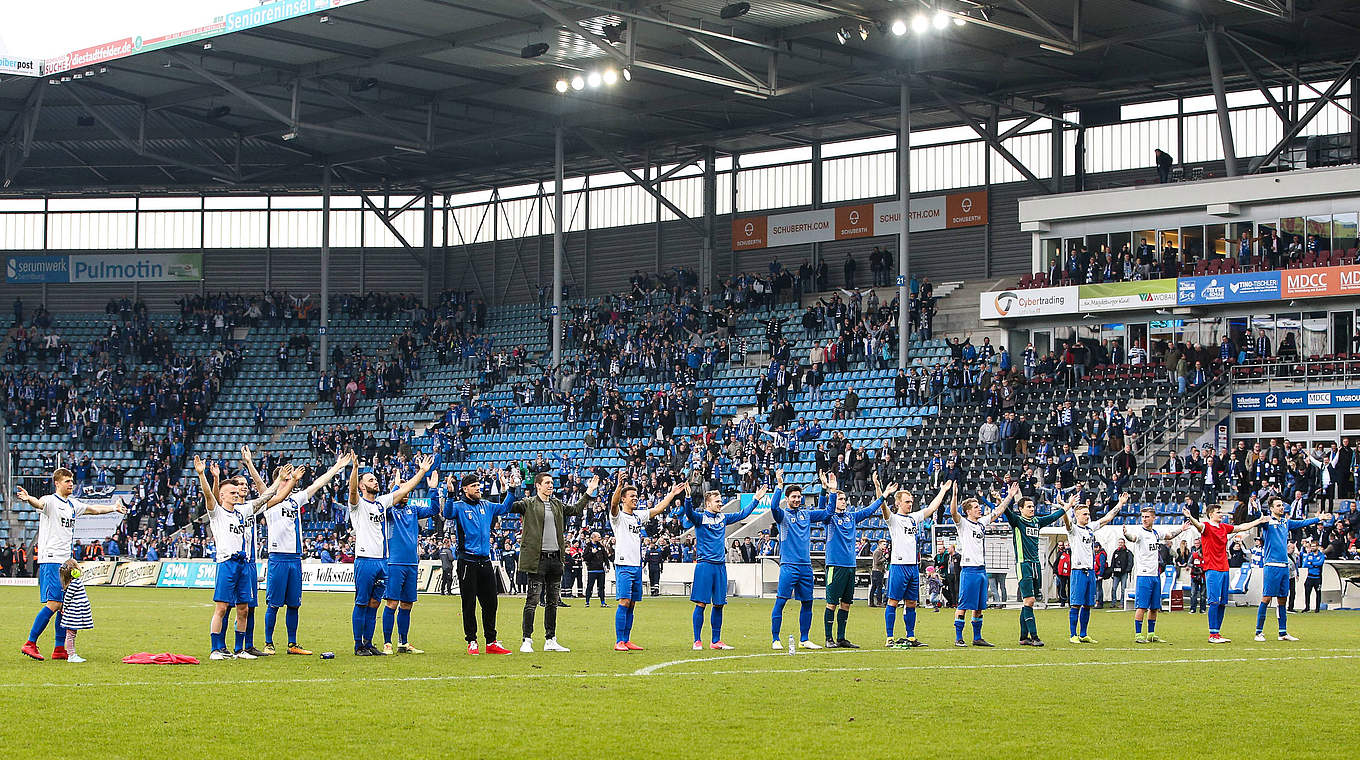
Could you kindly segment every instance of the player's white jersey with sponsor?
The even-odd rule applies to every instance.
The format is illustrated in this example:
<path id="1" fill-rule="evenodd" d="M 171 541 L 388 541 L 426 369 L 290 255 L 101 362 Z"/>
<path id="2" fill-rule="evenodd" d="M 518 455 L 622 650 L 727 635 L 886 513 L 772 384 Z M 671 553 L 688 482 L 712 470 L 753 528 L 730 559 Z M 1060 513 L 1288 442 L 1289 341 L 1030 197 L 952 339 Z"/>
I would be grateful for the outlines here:
<path id="1" fill-rule="evenodd" d="M 75 518 L 85 513 L 88 508 L 82 501 L 74 499 L 65 499 L 55 494 L 49 494 L 38 499 L 41 505 L 38 538 L 38 563 L 60 563 L 71 558 L 74 539 Z"/>
<path id="2" fill-rule="evenodd" d="M 965 517 L 958 527 L 958 540 L 962 567 L 985 567 L 985 530 L 992 520 L 992 513 L 986 513 L 977 521 L 973 521 Z"/>
<path id="3" fill-rule="evenodd" d="M 394 494 L 389 493 L 379 496 L 377 500 L 370 500 L 360 496 L 358 503 L 350 506 L 349 519 L 355 539 L 355 557 L 386 559 L 386 511 L 392 508 L 395 498 Z"/>
<path id="4" fill-rule="evenodd" d="M 636 513 L 628 514 L 621 510 L 617 514 L 611 517 L 610 521 L 615 537 L 615 553 L 614 564 L 618 566 L 641 567 L 641 537 L 643 521 L 641 516 Z"/>
<path id="5" fill-rule="evenodd" d="M 301 513 L 308 500 L 304 491 L 299 491 L 266 510 L 265 515 L 267 525 L 269 553 L 301 554 L 302 549 Z"/>
<path id="6" fill-rule="evenodd" d="M 1163 537 L 1163 532 L 1154 527 L 1150 529 L 1138 526 L 1125 526 L 1125 534 L 1126 542 L 1134 557 L 1134 576 L 1158 576 L 1159 543 Z"/>
<path id="7" fill-rule="evenodd" d="M 915 565 L 919 561 L 916 535 L 920 525 L 924 510 L 919 510 L 904 516 L 894 511 L 890 513 L 887 521 L 891 545 L 891 556 L 890 565 Z"/>
<path id="8" fill-rule="evenodd" d="M 1085 526 L 1076 525 L 1075 520 L 1068 531 L 1070 550 L 1071 569 L 1085 570 L 1094 569 L 1094 547 L 1096 542 L 1095 533 L 1090 523 Z"/>

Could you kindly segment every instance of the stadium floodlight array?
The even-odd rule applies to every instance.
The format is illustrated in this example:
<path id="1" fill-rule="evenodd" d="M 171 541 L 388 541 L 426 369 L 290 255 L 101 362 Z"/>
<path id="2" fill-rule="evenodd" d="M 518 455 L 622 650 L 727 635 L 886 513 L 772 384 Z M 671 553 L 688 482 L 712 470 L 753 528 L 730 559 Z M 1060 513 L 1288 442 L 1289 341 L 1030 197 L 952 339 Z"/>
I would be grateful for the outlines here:
<path id="1" fill-rule="evenodd" d="M 570 79 L 560 78 L 555 82 L 554 89 L 561 94 L 565 94 L 571 91 L 581 91 L 588 88 L 597 89 L 602 86 L 610 87 L 616 84 L 621 80 L 626 82 L 631 81 L 631 70 L 625 66 L 621 71 L 611 67 L 601 70 L 593 70 L 583 74 L 575 74 Z"/>

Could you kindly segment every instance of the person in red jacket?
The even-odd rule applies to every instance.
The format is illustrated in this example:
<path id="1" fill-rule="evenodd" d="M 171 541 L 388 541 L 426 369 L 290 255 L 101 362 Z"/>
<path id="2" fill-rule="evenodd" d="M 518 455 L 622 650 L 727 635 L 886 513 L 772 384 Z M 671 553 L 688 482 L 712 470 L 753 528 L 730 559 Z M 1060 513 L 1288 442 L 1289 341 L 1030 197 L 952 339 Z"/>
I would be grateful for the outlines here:
<path id="1" fill-rule="evenodd" d="M 1069 602 L 1069 587 L 1072 565 L 1070 548 L 1064 543 L 1059 542 L 1059 555 L 1054 567 L 1057 588 L 1058 604 L 1065 605 Z"/>
<path id="2" fill-rule="evenodd" d="M 1192 588 L 1189 609 L 1190 613 L 1207 612 L 1204 558 L 1201 542 L 1196 540 L 1190 559 L 1189 566 Z"/>

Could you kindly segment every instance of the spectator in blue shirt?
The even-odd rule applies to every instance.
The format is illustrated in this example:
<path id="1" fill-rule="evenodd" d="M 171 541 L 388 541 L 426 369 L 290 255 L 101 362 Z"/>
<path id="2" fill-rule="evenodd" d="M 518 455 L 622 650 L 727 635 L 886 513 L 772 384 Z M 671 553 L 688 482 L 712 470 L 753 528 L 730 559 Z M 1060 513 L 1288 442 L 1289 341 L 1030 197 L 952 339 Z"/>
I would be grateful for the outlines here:
<path id="1" fill-rule="evenodd" d="M 1325 562 L 1325 557 L 1318 544 L 1308 538 L 1305 542 L 1305 550 L 1300 559 L 1301 566 L 1306 572 L 1304 588 L 1304 612 L 1310 611 L 1310 600 L 1316 592 L 1316 604 L 1312 606 L 1312 612 L 1319 612 L 1321 608 L 1321 593 L 1322 569 Z"/>

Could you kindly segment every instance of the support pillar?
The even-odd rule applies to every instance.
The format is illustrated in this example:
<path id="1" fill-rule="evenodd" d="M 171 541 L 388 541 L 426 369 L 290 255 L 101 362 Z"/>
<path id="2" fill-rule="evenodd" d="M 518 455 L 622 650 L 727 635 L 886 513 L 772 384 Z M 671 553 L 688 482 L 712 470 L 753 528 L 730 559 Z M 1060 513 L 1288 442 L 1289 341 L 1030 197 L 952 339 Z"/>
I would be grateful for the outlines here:
<path id="1" fill-rule="evenodd" d="M 322 202 L 320 284 L 320 306 L 319 349 L 320 353 L 318 364 L 322 372 L 328 371 L 329 355 L 328 331 L 329 321 L 329 262 L 331 250 L 330 219 L 331 193 L 331 167 L 328 162 L 323 168 L 321 191 Z"/>
<path id="2" fill-rule="evenodd" d="M 1226 175 L 1230 177 L 1238 175 L 1237 161 L 1227 102 L 1222 68 L 1219 54 L 1216 28 L 1210 28 L 1205 35 L 1205 44 L 1216 106 L 1217 117 L 1224 156 Z"/>
<path id="3" fill-rule="evenodd" d="M 564 238 L 564 156 L 563 129 L 559 126 L 555 132 L 555 169 L 553 251 L 553 300 L 551 325 L 552 367 L 556 369 L 562 364 L 562 351 L 561 340 L 562 336 L 561 321 L 563 278 Z"/>
<path id="4" fill-rule="evenodd" d="M 909 346 L 910 250 L 910 132 L 911 128 L 910 109 L 910 91 L 909 80 L 904 77 L 900 85 L 899 132 L 897 150 L 899 213 L 900 218 L 898 256 L 898 369 L 907 367 Z"/>

